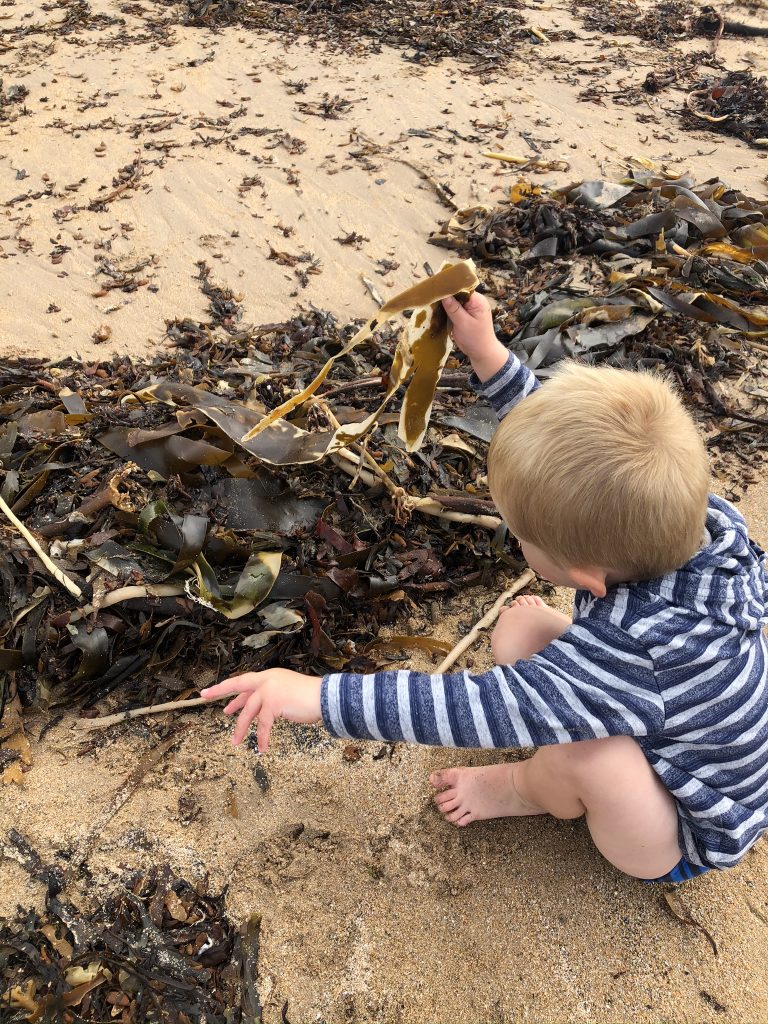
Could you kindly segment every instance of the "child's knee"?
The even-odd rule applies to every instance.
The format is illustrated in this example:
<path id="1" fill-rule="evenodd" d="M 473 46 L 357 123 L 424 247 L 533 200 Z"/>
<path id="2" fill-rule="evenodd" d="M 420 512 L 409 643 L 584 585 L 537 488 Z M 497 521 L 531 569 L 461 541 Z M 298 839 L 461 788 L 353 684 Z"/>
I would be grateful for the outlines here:
<path id="1" fill-rule="evenodd" d="M 500 615 L 491 637 L 491 644 L 495 662 L 500 665 L 511 664 L 519 660 L 528 658 L 542 649 L 563 633 L 570 623 L 568 618 L 555 610 L 544 606 L 513 605 L 503 611 Z"/>
<path id="2" fill-rule="evenodd" d="M 607 780 L 628 778 L 638 773 L 643 775 L 652 774 L 652 770 L 641 748 L 634 738 L 626 736 L 613 736 L 590 741 L 583 741 L 565 745 L 561 748 L 565 755 L 562 767 L 582 793 L 588 794 L 594 788 L 603 789 Z"/>
<path id="3" fill-rule="evenodd" d="M 614 788 L 616 779 L 625 779 L 653 772 L 638 743 L 630 737 L 619 736 L 564 744 L 554 744 L 541 747 L 534 756 L 537 770 L 549 779 L 550 786 L 560 786 L 560 806 L 549 811 L 556 817 L 571 818 L 580 817 L 596 794 L 602 794 L 607 787 Z M 576 797 L 575 806 L 570 806 L 575 803 L 569 796 Z"/>
<path id="4" fill-rule="evenodd" d="M 563 746 L 573 764 L 573 769 L 586 773 L 617 767 L 632 759 L 646 759 L 636 739 L 629 736 L 611 736 L 593 740 L 586 740 Z"/>

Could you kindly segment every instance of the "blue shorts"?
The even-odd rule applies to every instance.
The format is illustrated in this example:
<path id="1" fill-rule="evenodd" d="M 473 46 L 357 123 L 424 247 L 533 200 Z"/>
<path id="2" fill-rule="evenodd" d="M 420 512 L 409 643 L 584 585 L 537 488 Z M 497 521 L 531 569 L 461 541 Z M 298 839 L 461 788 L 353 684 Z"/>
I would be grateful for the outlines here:
<path id="1" fill-rule="evenodd" d="M 673 883 L 677 884 L 688 881 L 698 876 L 711 870 L 709 867 L 692 864 L 683 857 L 669 872 L 664 875 L 654 879 L 646 879 L 645 881 L 650 884 L 657 883 Z"/>

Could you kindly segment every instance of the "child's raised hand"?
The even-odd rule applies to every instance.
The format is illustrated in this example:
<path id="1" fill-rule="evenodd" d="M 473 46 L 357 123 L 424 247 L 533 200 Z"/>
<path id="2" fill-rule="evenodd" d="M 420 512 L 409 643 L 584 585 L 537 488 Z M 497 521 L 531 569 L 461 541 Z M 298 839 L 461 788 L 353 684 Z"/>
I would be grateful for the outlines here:
<path id="1" fill-rule="evenodd" d="M 307 724 L 318 722 L 322 718 L 320 697 L 322 678 L 309 676 L 286 669 L 275 668 L 259 672 L 252 672 L 233 677 L 200 691 L 204 699 L 213 700 L 230 695 L 236 695 L 224 708 L 225 715 L 240 712 L 232 737 L 232 743 L 237 746 L 243 741 L 252 722 L 258 718 L 257 741 L 259 752 L 267 751 L 272 726 L 277 719 L 282 718 L 295 722 Z"/>
<path id="2" fill-rule="evenodd" d="M 504 366 L 509 354 L 495 335 L 490 305 L 484 297 L 474 291 L 465 304 L 460 303 L 455 297 L 451 296 L 443 300 L 443 306 L 451 322 L 453 342 L 469 358 L 478 377 L 484 382 Z"/>

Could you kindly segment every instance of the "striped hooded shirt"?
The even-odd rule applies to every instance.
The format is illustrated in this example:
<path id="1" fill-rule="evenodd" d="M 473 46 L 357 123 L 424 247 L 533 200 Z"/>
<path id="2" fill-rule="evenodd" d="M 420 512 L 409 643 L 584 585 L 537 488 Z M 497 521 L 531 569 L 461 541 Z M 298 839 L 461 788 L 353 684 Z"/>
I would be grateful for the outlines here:
<path id="1" fill-rule="evenodd" d="M 494 748 L 529 747 L 623 735 L 634 737 L 663 783 L 678 803 L 680 849 L 691 863 L 717 868 L 733 866 L 768 826 L 768 645 L 763 630 L 768 618 L 768 559 L 749 538 L 744 520 L 727 501 L 712 495 L 709 500 L 705 534 L 700 550 L 679 570 L 649 581 L 616 585 L 601 599 L 582 589 L 576 592 L 572 626 L 535 656 L 481 673 L 464 672 L 436 675 L 398 669 L 367 675 L 336 673 L 323 678 L 321 700 L 324 724 L 334 736 L 414 742 L 447 747 Z M 500 418 L 540 384 L 512 354 L 505 366 L 483 386 L 475 377 L 472 384 L 491 401 Z"/>

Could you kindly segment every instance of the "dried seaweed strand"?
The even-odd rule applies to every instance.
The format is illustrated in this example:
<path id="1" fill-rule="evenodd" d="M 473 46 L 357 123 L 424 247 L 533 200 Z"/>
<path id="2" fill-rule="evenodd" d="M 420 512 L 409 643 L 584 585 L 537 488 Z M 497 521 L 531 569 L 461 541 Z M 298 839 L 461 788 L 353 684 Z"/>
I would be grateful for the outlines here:
<path id="1" fill-rule="evenodd" d="M 31 533 L 15 515 L 2 497 L 0 495 L 0 510 L 19 531 L 30 546 L 38 556 L 50 574 L 76 598 L 82 597 L 82 589 L 75 583 L 61 570 L 56 566 Z"/>
<path id="2" fill-rule="evenodd" d="M 686 926 L 696 929 L 706 938 L 713 950 L 715 957 L 718 957 L 718 947 L 716 941 L 706 927 L 699 922 L 692 914 L 689 909 L 685 906 L 677 895 L 671 892 L 663 892 L 665 902 L 670 911 L 675 918 Z"/>
<path id="3" fill-rule="evenodd" d="M 436 669 L 436 674 L 441 674 L 447 671 L 470 646 L 478 639 L 481 632 L 489 627 L 495 622 L 503 607 L 508 600 L 535 580 L 535 573 L 528 568 L 517 578 L 510 588 L 503 592 L 485 615 L 480 619 L 466 636 L 457 644 Z"/>
<path id="4" fill-rule="evenodd" d="M 697 89 L 686 95 L 685 102 L 687 109 L 696 117 L 714 124 L 722 123 L 730 119 L 730 114 L 719 116 L 710 115 L 696 109 L 691 102 L 694 96 L 706 96 L 709 90 L 701 89 Z"/>

